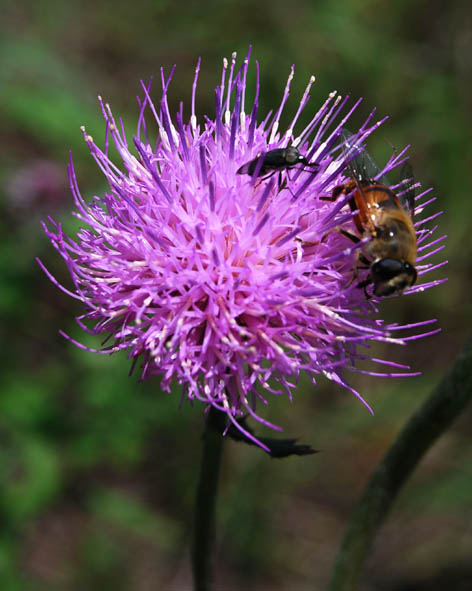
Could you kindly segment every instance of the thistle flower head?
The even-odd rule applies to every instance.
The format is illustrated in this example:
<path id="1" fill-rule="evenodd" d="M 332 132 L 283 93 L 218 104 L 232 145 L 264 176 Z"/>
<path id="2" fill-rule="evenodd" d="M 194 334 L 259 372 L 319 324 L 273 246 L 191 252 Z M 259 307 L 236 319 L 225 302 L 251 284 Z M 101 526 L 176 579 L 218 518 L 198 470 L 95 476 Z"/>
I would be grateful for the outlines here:
<path id="1" fill-rule="evenodd" d="M 374 341 L 405 342 L 420 335 L 401 337 L 399 331 L 423 325 L 386 325 L 378 317 L 377 298 L 368 299 L 357 285 L 370 271 L 361 269 L 354 281 L 356 253 L 370 237 L 354 244 L 335 228 L 355 228 L 347 194 L 329 201 L 333 188 L 349 180 L 346 164 L 351 156 L 341 139 L 343 129 L 360 100 L 351 105 L 348 98 L 331 93 L 304 129 L 299 129 L 299 116 L 309 103 L 312 76 L 286 130 L 279 129 L 294 72 L 292 68 L 280 105 L 261 121 L 258 114 L 259 72 L 256 64 L 256 96 L 248 105 L 247 86 L 249 55 L 238 68 L 235 53 L 230 63 L 224 60 L 221 80 L 217 87 L 215 116 L 198 120 L 195 108 L 199 60 L 193 84 L 190 117 L 187 122 L 182 106 L 173 117 L 166 97 L 173 70 L 167 79 L 161 70 L 162 95 L 158 103 L 151 100 L 150 84 L 143 84 L 136 137 L 126 138 L 122 122 L 115 119 L 108 104 L 99 99 L 107 127 L 104 149 L 82 130 L 90 151 L 109 183 L 109 191 L 87 203 L 80 194 L 71 160 L 69 176 L 78 218 L 83 226 L 74 238 L 66 235 L 56 221 L 44 226 L 48 236 L 67 264 L 75 287 L 71 290 L 60 287 L 83 304 L 85 312 L 76 319 L 86 332 L 111 335 L 99 353 L 127 350 L 144 378 L 157 374 L 165 391 L 173 381 L 182 385 L 186 398 L 199 400 L 226 413 L 232 422 L 247 414 L 276 429 L 259 415 L 259 409 L 273 395 L 286 394 L 290 399 L 300 372 L 305 371 L 315 383 L 320 374 L 350 390 L 361 399 L 345 380 L 346 369 L 379 375 L 406 375 L 404 366 L 380 360 L 401 373 L 378 374 L 361 368 L 367 357 L 363 347 Z M 295 146 L 303 160 L 292 168 L 282 166 L 272 176 L 260 174 L 268 151 Z M 429 240 L 435 228 L 425 229 L 424 220 L 416 222 L 419 276 L 435 267 L 423 263 L 423 252 L 441 240 Z M 373 122 L 373 112 L 350 140 L 361 151 L 367 137 L 383 122 Z M 406 159 L 403 152 L 393 155 L 381 173 L 387 174 Z M 440 281 L 420 282 L 405 293 L 417 292 Z M 114 145 L 122 162 L 113 162 L 108 145 Z M 241 167 L 254 159 L 251 174 L 241 174 Z M 421 212 L 432 200 L 427 199 L 416 211 Z"/>

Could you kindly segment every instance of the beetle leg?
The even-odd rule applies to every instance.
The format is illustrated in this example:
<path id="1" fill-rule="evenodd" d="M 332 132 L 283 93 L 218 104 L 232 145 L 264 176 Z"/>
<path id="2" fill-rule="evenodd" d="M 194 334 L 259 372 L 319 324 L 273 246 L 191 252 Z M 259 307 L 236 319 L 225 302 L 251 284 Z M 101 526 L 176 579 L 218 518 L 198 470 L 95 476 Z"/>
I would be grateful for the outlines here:
<path id="1" fill-rule="evenodd" d="M 278 172 L 278 170 L 274 170 L 267 175 L 260 178 L 260 182 L 261 182 L 268 179 Z"/>

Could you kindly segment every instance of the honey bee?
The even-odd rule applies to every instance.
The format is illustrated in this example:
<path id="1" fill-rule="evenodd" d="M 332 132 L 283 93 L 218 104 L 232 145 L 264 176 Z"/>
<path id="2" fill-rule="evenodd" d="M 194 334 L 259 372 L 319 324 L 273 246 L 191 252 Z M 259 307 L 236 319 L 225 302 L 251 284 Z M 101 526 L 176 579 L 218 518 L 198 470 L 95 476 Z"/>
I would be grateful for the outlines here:
<path id="1" fill-rule="evenodd" d="M 363 150 L 348 165 L 352 180 L 333 189 L 332 199 L 336 199 L 340 194 L 351 195 L 349 203 L 351 210 L 357 212 L 353 220 L 359 236 L 341 229 L 342 234 L 355 242 L 368 237 L 372 238 L 362 248 L 359 259 L 370 268 L 370 277 L 357 285 L 364 288 L 372 282 L 374 295 L 379 297 L 399 295 L 407 288 L 413 285 L 418 277 L 415 267 L 417 252 L 417 241 L 413 222 L 415 189 L 411 167 L 408 162 L 401 168 L 402 191 L 400 196 L 394 193 L 387 185 L 386 179 L 376 180 L 381 171 L 370 155 Z M 354 147 L 350 132 L 343 130 L 342 135 L 346 149 Z"/>
<path id="2" fill-rule="evenodd" d="M 263 157 L 261 166 L 257 175 L 259 177 L 266 175 L 268 178 L 277 172 L 294 168 L 298 163 L 311 168 L 318 169 L 318 165 L 310 162 L 302 155 L 296 147 L 292 146 L 284 148 L 279 148 L 268 151 Z M 253 175 L 260 160 L 260 155 L 242 165 L 237 171 L 237 174 L 244 174 Z"/>

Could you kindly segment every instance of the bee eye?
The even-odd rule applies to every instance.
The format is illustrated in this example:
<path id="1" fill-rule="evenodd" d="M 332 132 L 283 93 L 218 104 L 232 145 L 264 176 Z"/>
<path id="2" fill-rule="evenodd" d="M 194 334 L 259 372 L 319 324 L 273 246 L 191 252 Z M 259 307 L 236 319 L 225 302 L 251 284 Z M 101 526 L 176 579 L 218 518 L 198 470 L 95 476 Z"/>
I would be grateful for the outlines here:
<path id="1" fill-rule="evenodd" d="M 405 263 L 404 265 L 404 269 L 408 275 L 409 277 L 409 285 L 411 286 L 416 282 L 417 276 L 417 272 L 415 268 L 411 265 L 409 263 Z"/>
<path id="2" fill-rule="evenodd" d="M 372 265 L 371 270 L 374 280 L 379 281 L 385 281 L 393 278 L 400 274 L 404 269 L 404 265 L 401 261 L 393 259 L 387 259 L 387 258 L 376 262 Z"/>

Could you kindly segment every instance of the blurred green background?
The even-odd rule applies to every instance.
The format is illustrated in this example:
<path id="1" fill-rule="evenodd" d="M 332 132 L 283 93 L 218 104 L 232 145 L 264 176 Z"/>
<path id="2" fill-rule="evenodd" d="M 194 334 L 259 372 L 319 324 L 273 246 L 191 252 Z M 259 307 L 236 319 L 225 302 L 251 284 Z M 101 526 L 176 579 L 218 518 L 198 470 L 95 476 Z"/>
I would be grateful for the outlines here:
<path id="1" fill-rule="evenodd" d="M 108 2 L 42 0 L 18 3 L 2 0 L 0 32 L 1 238 L 0 251 L 2 368 L 0 374 L 0 582 L 1 590 L 190 589 L 189 548 L 193 501 L 200 456 L 203 408 L 179 407 L 180 394 L 161 394 L 158 379 L 141 384 L 129 377 L 125 356 L 105 357 L 80 351 L 59 336 L 59 329 L 84 339 L 74 321 L 78 306 L 48 281 L 33 259 L 38 256 L 69 286 L 66 269 L 39 227 L 48 214 L 73 229 L 72 202 L 65 176 L 68 151 L 72 149 L 83 196 L 101 194 L 106 186 L 83 141 L 79 126 L 84 124 L 97 141 L 105 135 L 96 97 L 100 92 L 131 128 L 136 125 L 139 81 L 177 64 L 170 95 L 172 112 L 183 99 L 187 110 L 196 58 L 203 57 L 198 93 L 198 112 L 213 115 L 214 88 L 219 82 L 222 58 L 235 50 L 243 58 L 250 43 L 261 66 L 261 114 L 278 104 L 291 63 L 297 64 L 290 106 L 294 106 L 312 72 L 317 75 L 311 102 L 314 110 L 332 89 L 366 99 L 354 117 L 357 123 L 376 105 L 379 118 L 389 113 L 391 119 L 370 142 L 369 151 L 382 162 L 394 146 L 412 145 L 411 156 L 417 178 L 438 196 L 440 232 L 449 234 L 446 250 L 434 259 L 450 261 L 430 278 L 449 277 L 449 283 L 425 293 L 385 302 L 382 315 L 403 322 L 438 318 L 442 334 L 404 347 L 378 346 L 377 356 L 408 362 L 424 376 L 397 382 L 354 375 L 351 380 L 376 410 L 373 418 L 352 396 L 321 380 L 318 389 L 303 381 L 293 403 L 278 399 L 267 412 L 287 433 L 324 451 L 316 456 L 276 461 L 255 449 L 227 441 L 218 510 L 216 590 L 293 591 L 324 589 L 348 516 L 367 479 L 404 422 L 445 372 L 469 334 L 471 277 L 470 244 L 472 201 L 470 197 L 472 73 L 472 22 L 470 2 L 408 1 L 285 2 L 280 0 L 173 2 L 166 1 Z M 472 447 L 469 410 L 428 454 L 403 491 L 378 538 L 367 567 L 363 590 L 472 589 Z"/>

